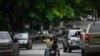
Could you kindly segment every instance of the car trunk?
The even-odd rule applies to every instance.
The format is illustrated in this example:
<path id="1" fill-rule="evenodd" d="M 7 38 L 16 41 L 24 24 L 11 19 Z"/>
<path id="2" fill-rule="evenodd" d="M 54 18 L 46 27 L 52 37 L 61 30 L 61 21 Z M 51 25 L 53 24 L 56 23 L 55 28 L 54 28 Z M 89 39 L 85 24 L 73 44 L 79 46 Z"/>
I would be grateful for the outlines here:
<path id="1" fill-rule="evenodd" d="M 88 34 L 89 38 L 89 45 L 100 45 L 100 33 L 90 33 Z"/>

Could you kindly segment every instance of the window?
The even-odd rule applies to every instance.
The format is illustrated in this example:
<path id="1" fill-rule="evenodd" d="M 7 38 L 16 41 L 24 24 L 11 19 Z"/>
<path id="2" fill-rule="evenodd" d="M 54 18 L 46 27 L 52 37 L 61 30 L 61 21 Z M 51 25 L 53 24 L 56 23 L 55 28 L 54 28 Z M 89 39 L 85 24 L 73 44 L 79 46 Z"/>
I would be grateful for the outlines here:
<path id="1" fill-rule="evenodd" d="M 9 38 L 8 34 L 4 33 L 0 33 L 0 40 L 4 40 L 9 39 Z"/>
<path id="2" fill-rule="evenodd" d="M 89 30 L 90 33 L 96 32 L 100 32 L 100 23 L 94 23 L 96 24 L 91 24 Z"/>
<path id="3" fill-rule="evenodd" d="M 15 34 L 14 37 L 16 39 L 20 39 L 18 40 L 26 39 L 24 40 L 28 39 L 28 34 L 24 33 L 20 33 L 22 34 Z"/>
<path id="4" fill-rule="evenodd" d="M 79 34 L 82 32 L 79 31 L 75 33 L 75 37 L 76 35 L 77 37 L 81 35 Z"/>
<path id="5" fill-rule="evenodd" d="M 79 37 L 81 32 L 83 31 L 75 30 L 71 30 L 70 32 L 69 30 L 68 37 Z"/>

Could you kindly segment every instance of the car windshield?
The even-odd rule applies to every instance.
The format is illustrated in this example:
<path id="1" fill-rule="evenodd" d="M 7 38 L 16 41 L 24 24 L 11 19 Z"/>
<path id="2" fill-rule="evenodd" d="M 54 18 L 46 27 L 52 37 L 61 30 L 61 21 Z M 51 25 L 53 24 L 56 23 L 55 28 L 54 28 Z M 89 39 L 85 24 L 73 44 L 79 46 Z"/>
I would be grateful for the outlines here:
<path id="1" fill-rule="evenodd" d="M 68 37 L 71 37 L 75 35 L 75 32 L 69 32 Z"/>
<path id="2" fill-rule="evenodd" d="M 68 35 L 68 37 L 78 37 L 80 35 L 80 31 L 70 31 Z"/>
<path id="3" fill-rule="evenodd" d="M 9 39 L 9 38 L 8 34 L 2 33 L 0 33 L 0 40 L 2 40 Z"/>
<path id="4" fill-rule="evenodd" d="M 14 35 L 14 38 L 20 40 L 27 40 L 28 39 L 28 35 L 26 34 L 18 34 Z"/>
<path id="5" fill-rule="evenodd" d="M 90 33 L 99 32 L 100 32 L 100 23 L 95 23 L 97 24 L 91 24 L 89 31 Z"/>

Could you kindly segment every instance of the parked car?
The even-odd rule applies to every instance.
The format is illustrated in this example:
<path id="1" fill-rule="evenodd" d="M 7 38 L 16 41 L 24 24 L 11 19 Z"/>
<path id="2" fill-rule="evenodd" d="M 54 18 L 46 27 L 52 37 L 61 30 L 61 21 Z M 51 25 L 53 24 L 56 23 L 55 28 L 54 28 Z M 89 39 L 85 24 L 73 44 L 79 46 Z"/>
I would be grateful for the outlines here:
<path id="1" fill-rule="evenodd" d="M 63 45 L 63 51 L 66 52 L 71 53 L 72 51 L 72 50 L 76 49 L 80 49 L 80 33 L 84 30 L 78 29 L 70 29 L 68 30 L 67 31 L 65 38 L 64 36 Z"/>
<path id="2" fill-rule="evenodd" d="M 87 20 L 90 21 L 95 21 L 96 20 L 94 16 L 90 15 L 87 15 Z"/>
<path id="3" fill-rule="evenodd" d="M 60 29 L 53 29 L 53 33 L 58 37 L 60 37 L 62 35 L 63 31 Z"/>
<path id="4" fill-rule="evenodd" d="M 80 44 L 82 52 L 82 56 L 88 56 L 95 55 L 93 56 L 97 55 L 96 56 L 100 53 L 100 22 L 96 22 L 94 23 L 90 23 L 87 28 L 86 32 L 81 33 L 80 39 L 81 39 L 80 43 L 81 45 Z"/>
<path id="5" fill-rule="evenodd" d="M 39 36 L 40 35 L 36 32 L 35 32 L 31 33 L 32 42 L 33 41 L 38 40 Z"/>
<path id="6" fill-rule="evenodd" d="M 32 39 L 30 39 L 30 37 L 28 33 L 19 33 L 15 34 L 13 38 L 15 39 L 13 40 L 16 40 L 18 45 L 20 46 L 18 47 L 22 47 L 20 48 L 25 47 L 27 49 L 32 49 Z"/>
<path id="7" fill-rule="evenodd" d="M 17 56 L 19 55 L 19 50 L 18 46 L 13 40 L 10 35 L 7 31 L 0 31 L 0 56 L 3 55 L 4 56 L 4 55 Z"/>

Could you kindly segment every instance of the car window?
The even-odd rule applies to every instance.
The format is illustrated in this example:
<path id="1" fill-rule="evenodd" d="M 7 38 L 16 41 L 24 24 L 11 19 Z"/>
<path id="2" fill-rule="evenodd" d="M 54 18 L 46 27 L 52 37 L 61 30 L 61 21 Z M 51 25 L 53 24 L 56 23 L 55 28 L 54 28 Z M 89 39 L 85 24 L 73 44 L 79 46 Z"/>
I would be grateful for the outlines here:
<path id="1" fill-rule="evenodd" d="M 80 36 L 81 32 L 82 31 L 77 31 L 75 34 L 76 37 Z"/>
<path id="2" fill-rule="evenodd" d="M 71 31 L 68 33 L 68 37 L 78 37 L 80 35 L 81 31 Z"/>
<path id="3" fill-rule="evenodd" d="M 90 33 L 96 32 L 100 32 L 100 23 L 94 23 L 96 24 L 91 24 L 89 30 Z"/>
<path id="4" fill-rule="evenodd" d="M 19 39 L 28 39 L 28 34 L 16 34 L 15 33 L 14 38 L 21 40 Z"/>
<path id="5" fill-rule="evenodd" d="M 68 37 L 71 37 L 76 34 L 75 33 L 74 31 L 70 31 L 68 34 Z"/>
<path id="6" fill-rule="evenodd" d="M 8 34 L 4 33 L 0 33 L 0 40 L 2 40 L 9 39 L 9 38 Z"/>

